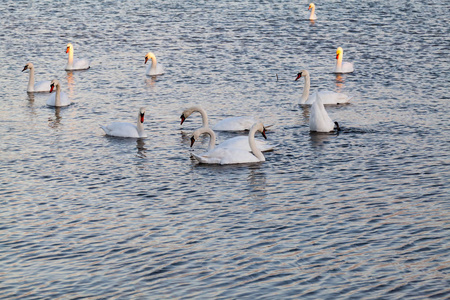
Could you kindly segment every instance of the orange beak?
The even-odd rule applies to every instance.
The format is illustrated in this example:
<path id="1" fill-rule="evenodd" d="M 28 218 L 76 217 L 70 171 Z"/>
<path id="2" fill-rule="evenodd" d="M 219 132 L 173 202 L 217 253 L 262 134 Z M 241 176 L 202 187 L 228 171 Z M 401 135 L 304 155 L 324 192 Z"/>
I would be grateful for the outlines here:
<path id="1" fill-rule="evenodd" d="M 54 88 L 54 84 L 51 84 L 51 88 L 49 93 L 53 93 L 52 92 Z"/>
<path id="2" fill-rule="evenodd" d="M 141 123 L 144 123 L 144 114 L 141 114 L 140 118 L 141 117 L 140 119 Z"/>
<path id="3" fill-rule="evenodd" d="M 66 52 L 66 53 L 70 53 L 69 52 L 70 47 L 67 47 Z"/>
<path id="4" fill-rule="evenodd" d="M 148 59 L 149 58 L 145 57 L 145 65 L 147 63 Z"/>

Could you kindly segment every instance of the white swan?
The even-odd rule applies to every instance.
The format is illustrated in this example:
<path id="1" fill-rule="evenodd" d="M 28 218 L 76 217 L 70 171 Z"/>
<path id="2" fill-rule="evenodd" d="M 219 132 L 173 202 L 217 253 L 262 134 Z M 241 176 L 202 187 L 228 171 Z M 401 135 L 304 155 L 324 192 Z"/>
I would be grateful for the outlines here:
<path id="1" fill-rule="evenodd" d="M 316 20 L 317 18 L 317 17 L 315 13 L 315 5 L 314 3 L 310 3 L 308 10 L 311 10 L 309 18 L 309 20 Z"/>
<path id="2" fill-rule="evenodd" d="M 256 145 L 255 139 L 254 134 L 255 136 L 256 131 L 260 131 L 265 137 L 264 131 L 264 127 L 262 123 L 255 123 L 251 128 L 248 137 L 248 142 L 252 152 L 243 149 L 235 148 L 231 148 L 217 147 L 210 150 L 200 155 L 192 154 L 195 159 L 201 163 L 212 164 L 231 164 L 248 163 L 261 162 L 265 161 L 265 157 Z M 195 135 L 191 139 L 191 147 L 195 141 Z"/>
<path id="3" fill-rule="evenodd" d="M 317 132 L 328 132 L 333 131 L 336 125 L 337 132 L 340 130 L 338 122 L 333 122 L 326 111 L 321 98 L 318 94 L 317 98 L 312 105 L 310 113 L 310 118 L 309 123 L 310 127 L 310 131 Z"/>
<path id="4" fill-rule="evenodd" d="M 148 65 L 146 69 L 146 75 L 153 76 L 160 75 L 164 74 L 164 69 L 163 65 L 157 63 L 157 61 L 156 57 L 152 52 L 148 52 L 145 56 L 145 65 L 149 59 L 151 60 L 151 64 Z"/>
<path id="5" fill-rule="evenodd" d="M 245 150 L 251 153 L 251 149 L 248 140 L 248 136 L 239 136 L 228 139 L 216 146 L 215 144 L 216 140 L 216 136 L 214 132 L 211 128 L 207 127 L 202 127 L 196 130 L 195 130 L 191 139 L 191 147 L 195 140 L 201 135 L 205 133 L 209 135 L 210 139 L 209 142 L 208 151 L 209 151 L 215 148 L 233 148 Z M 259 139 L 255 139 L 255 142 L 258 149 L 263 152 L 267 151 L 271 151 L 277 146 L 268 143 L 264 140 Z M 265 138 L 265 128 L 262 133 Z"/>
<path id="6" fill-rule="evenodd" d="M 34 65 L 30 62 L 24 66 L 24 67 L 22 71 L 29 70 L 29 80 L 27 90 L 27 92 L 46 92 L 50 91 L 51 87 L 50 88 L 51 81 L 48 80 L 44 81 L 39 81 L 35 83 L 34 72 Z"/>
<path id="7" fill-rule="evenodd" d="M 249 130 L 254 123 L 259 122 L 255 118 L 251 117 L 241 116 L 243 117 L 230 117 L 220 121 L 211 128 L 215 131 L 240 131 Z M 194 112 L 199 112 L 202 117 L 202 122 L 204 127 L 209 127 L 208 117 L 206 111 L 202 107 L 198 106 L 194 106 L 190 108 L 185 110 L 184 110 L 181 116 L 181 124 Z"/>
<path id="8" fill-rule="evenodd" d="M 90 67 L 89 61 L 86 59 L 74 59 L 73 54 L 73 46 L 71 43 L 67 43 L 66 53 L 69 53 L 68 62 L 65 68 L 66 71 L 77 70 L 82 70 L 89 69 Z"/>
<path id="9" fill-rule="evenodd" d="M 145 112 L 145 108 L 141 107 L 139 112 L 137 121 L 137 125 L 125 122 L 114 122 L 106 126 L 99 125 L 104 131 L 107 135 L 120 137 L 141 138 L 146 138 L 147 134 L 145 133 L 143 125 Z"/>
<path id="10" fill-rule="evenodd" d="M 51 95 L 48 99 L 46 103 L 48 106 L 61 107 L 70 105 L 71 103 L 69 99 L 67 94 L 63 92 L 61 92 L 61 88 L 60 83 L 57 79 L 55 79 L 51 81 L 50 88 L 50 94 L 56 87 L 56 92 Z"/>
<path id="11" fill-rule="evenodd" d="M 302 104 L 311 105 L 315 101 L 318 94 L 319 94 L 322 100 L 323 104 L 327 105 L 328 104 L 337 104 L 348 103 L 352 97 L 350 97 L 346 94 L 338 93 L 330 91 L 323 91 L 315 92 L 309 96 L 310 86 L 310 73 L 306 70 L 301 70 L 297 75 L 296 82 L 299 78 L 304 77 L 305 79 L 305 85 L 303 89 L 303 93 L 299 103 Z"/>
<path id="12" fill-rule="evenodd" d="M 334 71 L 334 73 L 350 73 L 354 71 L 353 64 L 354 63 L 348 62 L 343 62 L 343 49 L 340 47 L 338 47 L 336 51 L 336 65 Z"/>

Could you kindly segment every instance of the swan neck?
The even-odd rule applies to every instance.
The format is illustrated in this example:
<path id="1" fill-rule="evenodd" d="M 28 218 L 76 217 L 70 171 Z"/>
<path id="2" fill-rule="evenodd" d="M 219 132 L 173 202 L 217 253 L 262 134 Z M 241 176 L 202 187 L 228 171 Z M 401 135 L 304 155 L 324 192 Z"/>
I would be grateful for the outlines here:
<path id="1" fill-rule="evenodd" d="M 314 6 L 311 8 L 310 19 L 313 19 L 314 17 L 315 11 L 315 7 Z"/>
<path id="2" fill-rule="evenodd" d="M 35 81 L 34 76 L 34 68 L 30 68 L 29 74 L 28 91 L 34 91 L 34 85 Z"/>
<path id="3" fill-rule="evenodd" d="M 257 130 L 257 126 L 253 126 L 250 131 L 249 134 L 249 144 L 253 154 L 261 161 L 265 161 L 265 158 L 260 149 L 257 147 L 255 139 L 255 134 Z"/>
<path id="4" fill-rule="evenodd" d="M 196 106 L 195 111 L 197 111 L 201 114 L 202 118 L 202 126 L 205 127 L 209 127 L 209 122 L 207 114 L 205 110 L 201 107 L 197 107 Z"/>
<path id="5" fill-rule="evenodd" d="M 73 50 L 71 47 L 69 50 L 68 62 L 68 66 L 72 66 L 73 64 Z"/>
<path id="6" fill-rule="evenodd" d="M 340 54 L 337 60 L 336 65 L 336 71 L 341 71 L 342 68 L 343 54 Z"/>
<path id="7" fill-rule="evenodd" d="M 302 95 L 300 102 L 302 104 L 304 104 L 307 100 L 309 96 L 310 88 L 310 78 L 309 74 L 308 74 L 304 76 L 305 80 L 305 82 Z"/>
<path id="8" fill-rule="evenodd" d="M 60 96 L 61 88 L 59 84 L 57 86 L 56 84 L 56 89 L 55 102 L 55 106 L 61 106 L 61 101 Z"/>
<path id="9" fill-rule="evenodd" d="M 157 60 L 155 56 L 152 56 L 151 59 L 152 60 L 152 64 L 151 68 L 152 70 L 156 70 L 157 62 Z"/>
<path id="10" fill-rule="evenodd" d="M 204 132 L 209 135 L 210 139 L 208 147 L 208 151 L 213 150 L 215 148 L 215 144 L 216 138 L 214 131 L 211 128 L 207 127 Z"/>

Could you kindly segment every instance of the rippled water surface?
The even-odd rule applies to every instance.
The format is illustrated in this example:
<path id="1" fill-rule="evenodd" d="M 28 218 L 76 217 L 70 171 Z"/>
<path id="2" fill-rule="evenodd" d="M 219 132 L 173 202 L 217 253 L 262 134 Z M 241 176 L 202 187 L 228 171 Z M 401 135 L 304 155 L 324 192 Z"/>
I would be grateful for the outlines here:
<path id="1" fill-rule="evenodd" d="M 339 298 L 390 299 L 449 298 L 450 294 L 450 157 L 449 86 L 450 38 L 448 1 L 325 1 L 316 3 L 317 22 L 306 21 L 308 2 L 304 1 L 79 1 L 2 1 L 1 6 L 0 57 L 0 163 L 0 299 L 130 299 L 332 299 Z M 192 105 L 202 105 L 208 112 L 211 124 L 229 116 L 254 115 L 270 126 L 268 141 L 279 144 L 275 151 L 266 153 L 266 162 L 252 165 L 206 166 L 197 164 L 189 155 L 206 150 L 206 137 L 190 148 L 189 135 L 201 125 L 200 115 L 194 114 L 180 127 L 180 113 Z M 351 104 L 326 108 L 343 129 L 338 135 L 309 133 L 309 109 L 298 105 L 304 81 L 293 82 L 301 68 L 311 71 L 311 87 L 352 94 Z M 37 80 L 57 78 L 74 104 L 57 110 L 44 105 L 49 94 L 26 94 L 28 74 L 20 72 L 28 61 L 34 62 Z M 147 107 L 145 127 L 149 137 L 142 140 L 105 137 L 99 126 L 118 120 L 134 122 L 140 106 Z M 91 60 L 91 70 L 71 73 L 65 71 L 67 42 L 74 43 L 75 57 Z M 332 73 L 337 46 L 345 48 L 344 60 L 354 62 L 355 73 L 338 76 Z M 167 73 L 156 78 L 145 77 L 144 54 L 152 50 Z M 238 134 L 218 134 L 219 141 Z"/>

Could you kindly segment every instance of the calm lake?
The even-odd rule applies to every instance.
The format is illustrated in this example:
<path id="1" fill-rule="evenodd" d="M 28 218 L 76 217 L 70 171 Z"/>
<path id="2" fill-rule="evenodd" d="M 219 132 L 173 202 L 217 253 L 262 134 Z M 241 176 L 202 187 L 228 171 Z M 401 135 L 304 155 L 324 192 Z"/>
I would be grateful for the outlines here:
<path id="1" fill-rule="evenodd" d="M 93 1 L 7 1 L 0 3 L 0 89 L 0 299 L 442 299 L 450 297 L 450 99 L 450 6 L 448 1 L 316 1 L 316 22 L 308 21 L 308 1 Z M 207 151 L 207 135 L 190 147 L 191 133 L 201 126 L 201 116 L 195 112 L 180 126 L 180 113 L 194 105 L 201 105 L 208 113 L 211 125 L 230 116 L 254 116 L 268 126 L 267 141 L 278 145 L 274 151 L 265 153 L 265 163 L 219 166 L 198 164 L 190 155 Z M 318 135 L 309 131 L 310 108 L 298 105 L 305 80 L 294 81 L 302 68 L 311 73 L 311 90 L 329 90 L 354 96 L 348 105 L 326 106 L 330 118 L 339 122 L 342 132 Z M 57 109 L 45 106 L 50 93 L 27 93 L 29 73 L 21 72 L 27 61 L 34 64 L 36 81 L 58 79 L 73 105 Z M 146 139 L 106 137 L 100 126 L 116 121 L 135 122 L 140 107 L 146 107 Z M 89 58 L 90 70 L 66 72 L 66 44 L 73 43 L 75 58 Z M 166 70 L 163 76 L 146 77 L 144 55 L 151 50 Z M 354 73 L 339 75 L 333 73 L 337 46 L 344 48 L 344 61 L 354 62 Z M 218 132 L 218 142 L 246 133 Z"/>

